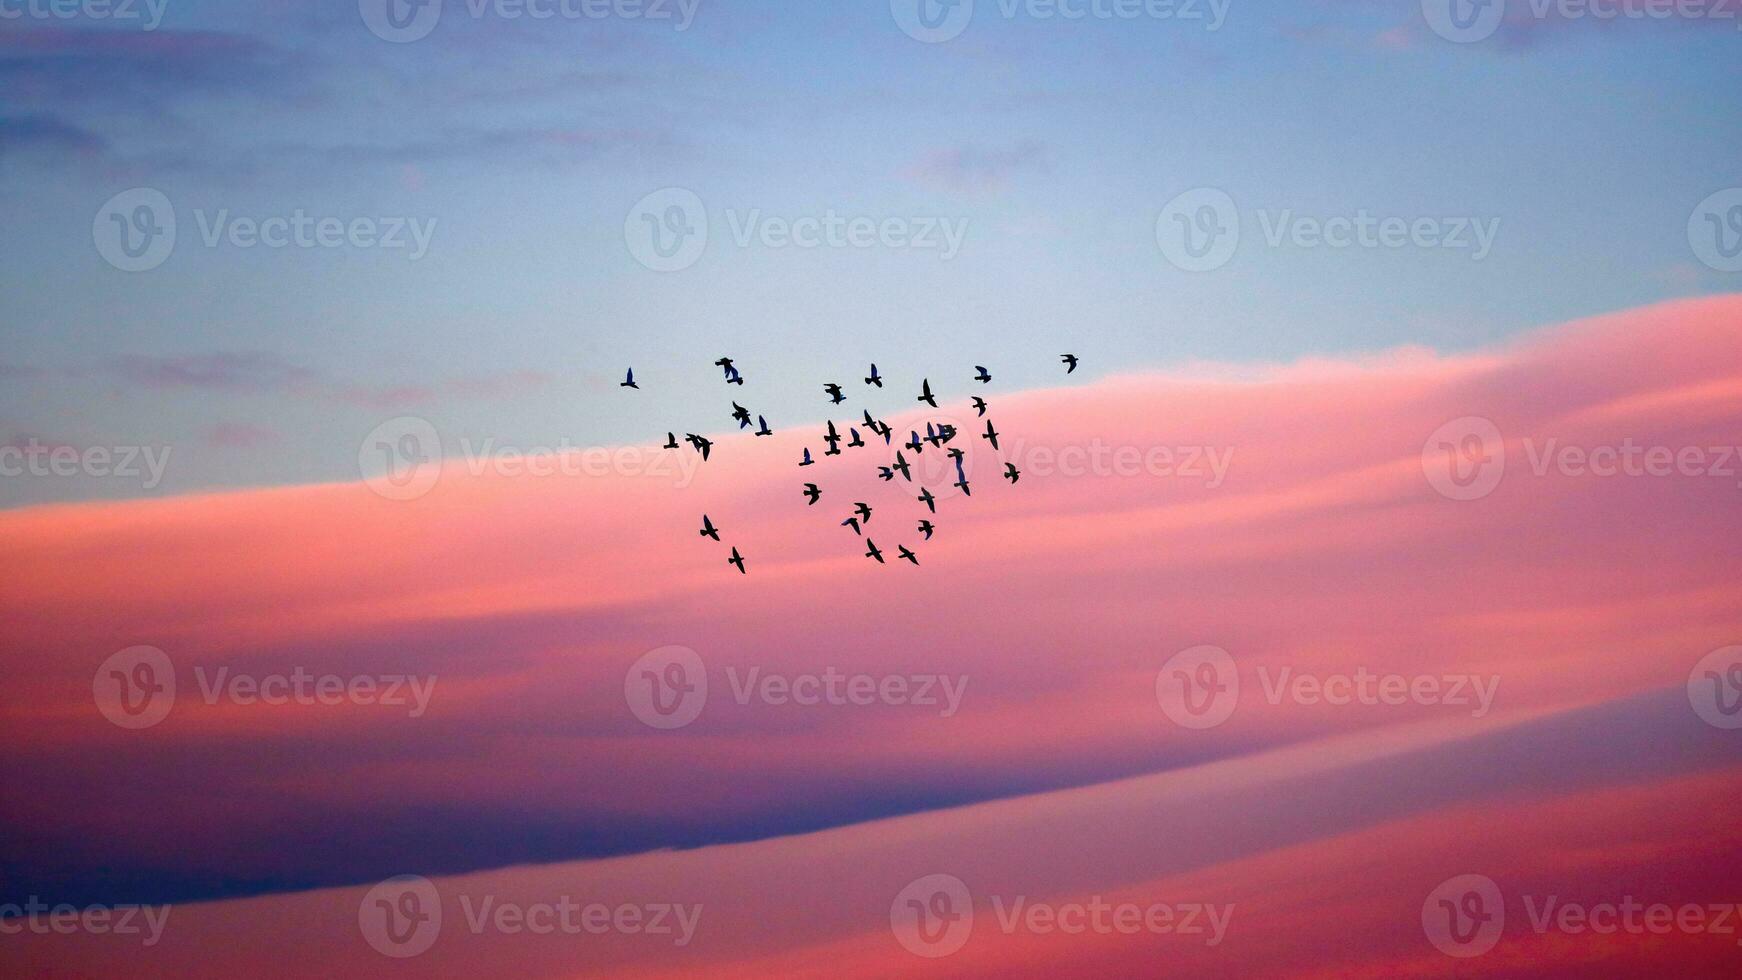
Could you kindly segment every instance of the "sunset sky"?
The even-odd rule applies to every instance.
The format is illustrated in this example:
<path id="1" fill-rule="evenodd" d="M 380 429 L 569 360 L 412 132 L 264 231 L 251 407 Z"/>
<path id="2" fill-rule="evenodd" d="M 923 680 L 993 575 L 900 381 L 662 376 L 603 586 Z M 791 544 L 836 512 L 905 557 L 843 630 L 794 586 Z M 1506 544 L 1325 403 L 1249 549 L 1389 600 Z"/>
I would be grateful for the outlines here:
<path id="1" fill-rule="evenodd" d="M 0 569 L 0 842 L 0 969 L 9 975 L 1044 976 L 1735 976 L 1742 942 L 1742 124 L 1738 18 L 1603 19 L 1513 0 L 1501 9 L 1409 2 L 1115 3 L 958 3 L 597 2 L 536 19 L 511 2 L 137 2 L 135 19 L 0 1 Z M 904 454 L 912 479 L 879 471 L 927 423 L 957 426 L 966 494 L 940 444 Z M 1702 916 L 1636 932 L 1579 927 L 1633 901 Z M 570 899 L 604 909 L 599 929 L 520 929 Z M 1144 925 L 1057 929 L 1080 909 L 1106 907 Z M 825 457 L 825 421 L 870 441 Z M 143 937 L 102 918 L 143 903 Z M 766 439 L 732 421 L 736 402 L 769 422 Z M 712 438 L 708 459 L 665 435 Z"/>

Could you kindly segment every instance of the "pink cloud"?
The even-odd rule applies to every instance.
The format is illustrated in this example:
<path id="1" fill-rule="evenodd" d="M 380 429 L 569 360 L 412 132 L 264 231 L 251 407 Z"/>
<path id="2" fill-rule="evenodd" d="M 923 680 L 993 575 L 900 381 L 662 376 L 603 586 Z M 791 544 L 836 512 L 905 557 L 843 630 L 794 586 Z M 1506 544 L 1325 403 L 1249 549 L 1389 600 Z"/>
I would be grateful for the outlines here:
<path id="1" fill-rule="evenodd" d="M 1404 751 L 1553 717 L 1570 719 L 1528 758 L 1562 757 L 1560 773 L 1495 764 L 1468 794 L 1534 796 L 1550 777 L 1595 794 L 1621 771 L 1641 783 L 1672 772 L 1566 753 L 1618 727 L 1577 728 L 1578 711 L 1615 709 L 1627 726 L 1664 725 L 1687 773 L 1728 763 L 1664 713 L 1626 714 L 1631 699 L 1679 693 L 1698 658 L 1741 637 L 1738 476 L 1598 477 L 1535 461 L 1552 446 L 1725 447 L 1742 431 L 1742 296 L 1670 303 L 1568 325 L 1472 355 L 1413 352 L 1251 369 L 1128 375 L 1065 390 L 986 394 L 1003 441 L 993 453 L 968 405 L 952 399 L 939 411 L 962 426 L 973 496 L 950 495 L 938 451 L 919 454 L 915 476 L 939 492 L 936 538 L 920 539 L 912 487 L 876 478 L 881 448 L 795 467 L 816 432 L 721 437 L 710 462 L 686 473 L 686 451 L 621 446 L 597 469 L 530 477 L 448 464 L 427 496 L 395 502 L 353 483 L 0 512 L 2 667 L 19 705 L 1 722 L 22 788 L 7 823 L 58 867 L 131 862 L 241 880 L 352 880 L 396 870 L 457 871 L 566 856 L 592 840 L 628 850 L 754 837 L 1149 774 L 1193 783 L 1199 765 L 1266 785 L 1279 752 L 1306 772 L 1345 761 L 1348 744 Z M 92 672 L 113 651 L 142 642 L 164 648 L 189 693 L 197 670 L 435 673 L 440 685 L 422 718 L 356 705 L 266 711 L 187 695 L 160 726 L 134 733 L 110 726 L 91 706 Z M 730 677 L 828 669 L 879 676 L 931 673 L 968 678 L 958 711 L 739 703 Z M 1471 674 L 1499 679 L 1489 713 L 1438 704 L 1332 706 L 1263 696 L 1279 672 L 1346 675 L 1365 669 L 1414 677 Z M 643 652 L 673 643 L 698 651 L 714 685 L 704 712 L 688 728 L 660 732 L 638 723 L 623 699 L 627 671 Z M 1175 727 L 1156 702 L 1157 673 L 1172 654 L 1205 643 L 1228 649 L 1243 673 L 1239 711 L 1203 733 Z M 1471 415 L 1492 421 L 1506 449 L 1505 475 L 1487 496 L 1460 502 L 1434 490 L 1430 434 Z M 916 549 L 922 565 L 875 565 L 840 521 L 856 499 L 876 508 L 867 532 L 892 556 L 897 543 Z M 1268 800 L 1299 801 L 1298 789 L 1204 810 L 1223 830 Z M 1096 835 L 1053 829 L 1027 846 L 1069 854 Z M 807 949 L 851 940 L 842 924 L 792 938 Z M 999 824 L 965 816 L 961 839 L 981 839 Z M 704 511 L 724 531 L 721 545 L 695 534 Z M 723 560 L 734 544 L 750 562 L 742 577 Z M 217 781 L 231 792 L 220 809 L 200 789 Z M 814 509 L 798 493 L 807 479 L 825 487 Z M 1015 487 L 998 477 L 1007 459 L 1026 473 Z M 795 876 L 815 898 L 835 880 Z M 1112 887 L 1114 872 L 1059 887 Z M 786 956 L 780 943 L 729 956 Z M 890 415 L 902 435 L 923 419 Z"/>

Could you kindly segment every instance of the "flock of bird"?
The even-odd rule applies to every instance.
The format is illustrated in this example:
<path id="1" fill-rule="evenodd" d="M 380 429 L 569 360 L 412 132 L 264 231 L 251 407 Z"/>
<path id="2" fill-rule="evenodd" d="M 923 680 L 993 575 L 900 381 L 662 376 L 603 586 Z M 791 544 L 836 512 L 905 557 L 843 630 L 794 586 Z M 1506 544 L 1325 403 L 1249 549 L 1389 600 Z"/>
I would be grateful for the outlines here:
<path id="1" fill-rule="evenodd" d="M 954 466 L 957 479 L 952 485 L 971 497 L 971 485 L 962 465 L 966 453 L 959 447 L 949 445 L 958 435 L 957 427 L 943 422 L 926 422 L 926 436 L 913 429 L 909 440 L 898 447 L 890 464 L 877 467 L 879 479 L 892 483 L 898 475 L 908 484 L 914 482 L 905 450 L 917 456 L 928 446 L 944 450 Z M 885 554 L 865 532 L 873 517 L 873 508 L 865 502 L 855 502 L 851 513 L 841 524 L 866 541 L 865 556 L 885 565 Z M 915 499 L 926 506 L 928 516 L 918 520 L 916 530 L 929 542 L 936 529 L 929 517 L 936 514 L 936 497 L 922 483 Z M 895 446 L 893 428 L 866 409 L 863 413 L 863 426 L 887 446 Z M 826 421 L 824 457 L 843 455 L 842 436 L 834 420 Z M 744 378 L 730 357 L 722 357 L 714 363 L 723 370 L 725 384 L 745 385 Z M 714 443 L 701 435 L 686 433 L 685 439 L 705 463 L 709 459 Z M 733 400 L 731 418 L 738 423 L 740 430 L 752 428 L 750 411 Z M 846 450 L 868 446 L 855 423 L 847 425 Z M 842 385 L 829 382 L 822 387 L 832 406 L 847 401 Z M 921 391 L 916 401 L 937 409 L 938 405 L 928 379 L 922 379 Z M 718 529 L 704 512 L 699 535 L 723 543 Z M 801 494 L 812 507 L 823 495 L 817 483 L 805 482 Z M 981 437 L 997 452 L 999 434 L 989 418 Z M 863 383 L 882 390 L 884 380 L 873 362 Z M 734 544 L 727 562 L 746 575 L 745 560 Z M 904 545 L 898 545 L 897 559 L 919 565 L 918 555 Z M 1014 463 L 1005 462 L 1003 477 L 1015 485 L 1022 475 Z M 764 417 L 757 414 L 754 435 L 760 437 L 774 434 Z M 978 419 L 986 416 L 988 405 L 984 398 L 976 395 L 970 400 Z M 988 385 L 993 378 L 985 366 L 976 365 L 973 381 Z M 1073 354 L 1061 354 L 1067 375 L 1075 370 L 1080 360 Z M 817 463 L 809 447 L 804 447 L 798 466 L 807 467 Z M 632 367 L 619 387 L 639 390 Z M 663 448 L 674 450 L 681 448 L 675 433 L 670 431 Z"/>

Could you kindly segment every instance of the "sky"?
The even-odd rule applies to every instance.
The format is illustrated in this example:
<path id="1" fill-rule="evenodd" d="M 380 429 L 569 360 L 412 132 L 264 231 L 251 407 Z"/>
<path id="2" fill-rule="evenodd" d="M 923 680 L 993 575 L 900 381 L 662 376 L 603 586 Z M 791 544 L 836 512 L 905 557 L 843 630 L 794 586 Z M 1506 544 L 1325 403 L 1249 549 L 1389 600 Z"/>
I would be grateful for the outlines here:
<path id="1" fill-rule="evenodd" d="M 1742 143 L 1740 10 L 1613 18 L 1568 0 L 878 0 L 794 5 L 723 0 L 0 0 L 0 743 L 0 973 L 191 975 L 1115 975 L 1423 976 L 1736 975 L 1735 928 L 1600 933 L 1536 911 L 1544 895 L 1585 915 L 1621 902 L 1741 910 L 1736 801 L 1742 778 L 1742 507 Z M 1149 916 L 1212 908 L 1213 931 L 1047 927 L 1107 902 Z M 516 927 L 578 898 L 611 925 L 545 933 Z M 143 902 L 151 933 L 123 932 L 106 916 Z M 643 927 L 656 908 L 678 910 L 679 942 Z"/>
<path id="2" fill-rule="evenodd" d="M 1601 21 L 1516 8 L 1483 40 L 1449 42 L 1415 3 L 1236 3 L 1168 17 L 1051 16 L 1052 8 L 979 3 L 954 36 L 928 44 L 903 31 L 900 2 L 776 7 L 728 1 L 615 15 L 532 18 L 511 5 L 447 3 L 426 36 L 396 44 L 372 32 L 363 5 L 172 1 L 131 21 L 25 15 L 0 20 L 0 199 L 11 219 L 0 233 L 0 438 L 17 447 L 150 447 L 170 455 L 158 479 L 51 475 L 0 482 L 1 505 L 356 479 L 358 449 L 377 425 L 406 415 L 431 422 L 448 456 L 475 448 L 601 447 L 731 426 L 700 391 L 725 353 L 751 374 L 773 426 L 818 421 L 820 382 L 860 377 L 874 360 L 904 388 L 929 375 L 957 394 L 980 362 L 1018 389 L 1056 383 L 1059 352 L 1084 356 L 1073 381 L 1204 362 L 1251 364 L 1410 346 L 1457 352 L 1558 322 L 1669 298 L 1733 290 L 1736 273 L 1701 260 L 1688 225 L 1703 200 L 1742 181 L 1734 20 Z M 707 242 L 683 269 L 655 272 L 634 253 L 650 193 L 688 190 L 709 222 Z M 1174 201 L 1206 187 L 1225 193 L 1242 229 L 1234 255 L 1202 272 L 1176 265 L 1161 239 L 1182 234 Z M 178 224 L 173 247 L 145 272 L 116 268 L 97 245 L 118 235 L 112 199 L 137 187 L 159 191 Z M 368 224 L 332 247 L 264 247 L 233 224 L 298 215 Z M 1397 247 L 1317 245 L 1314 223 L 1361 216 L 1432 223 L 1429 237 Z M 896 224 L 864 245 L 796 247 L 765 223 L 833 215 Z M 629 366 L 652 383 L 637 402 L 615 384 Z"/>

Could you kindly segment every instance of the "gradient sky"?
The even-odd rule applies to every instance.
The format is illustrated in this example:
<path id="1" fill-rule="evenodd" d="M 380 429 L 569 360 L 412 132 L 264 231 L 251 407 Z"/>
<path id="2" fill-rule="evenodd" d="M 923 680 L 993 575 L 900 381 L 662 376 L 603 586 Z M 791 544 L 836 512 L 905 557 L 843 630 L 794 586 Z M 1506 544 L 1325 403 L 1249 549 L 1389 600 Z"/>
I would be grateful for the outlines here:
<path id="1" fill-rule="evenodd" d="M 391 45 L 368 32 L 355 4 L 172 0 L 157 31 L 82 21 L 0 19 L 0 331 L 0 440 L 12 444 L 174 447 L 164 484 L 75 477 L 0 480 L 0 505 L 356 478 L 363 435 L 398 414 L 430 419 L 452 452 L 460 437 L 511 446 L 598 445 L 725 427 L 709 362 L 731 352 L 748 371 L 774 426 L 817 420 L 821 381 L 856 378 L 871 359 L 905 383 L 924 373 L 964 381 L 972 363 L 989 363 L 1011 389 L 1056 382 L 1058 351 L 1083 353 L 1078 379 L 1200 360 L 1250 362 L 1415 345 L 1465 351 L 1529 328 L 1670 297 L 1735 289 L 1737 276 L 1702 266 L 1688 247 L 1687 216 L 1707 194 L 1742 183 L 1741 61 L 1734 22 L 1607 23 L 1512 18 L 1481 44 L 1452 44 L 1431 33 L 1417 4 L 1234 2 L 1218 31 L 1198 22 L 1005 19 L 985 0 L 961 37 L 936 45 L 909 39 L 883 2 L 794 6 L 703 0 L 687 31 L 668 22 L 472 19 L 456 1 L 427 39 Z M 1309 215 L 1466 216 L 1500 222 L 1492 253 L 1266 248 L 1252 213 L 1288 209 Z M 414 263 L 402 251 L 204 248 L 192 212 L 286 216 L 298 208 L 319 216 L 435 219 L 429 254 Z M 726 224 L 726 208 L 780 215 L 938 216 L 970 222 L 962 251 L 737 248 Z M 1186 273 L 1165 262 L 1155 242 L 1156 213 L 1178 193 L 1202 185 L 1226 189 L 1246 220 L 1240 253 L 1216 272 Z M 132 275 L 105 265 L 93 244 L 92 219 L 111 194 L 141 185 L 162 190 L 177 207 L 181 238 L 162 267 Z M 638 265 L 624 242 L 624 218 L 643 195 L 669 185 L 695 190 L 710 211 L 712 241 L 695 266 L 663 275 Z M 653 385 L 633 402 L 612 384 L 630 363 Z"/>

